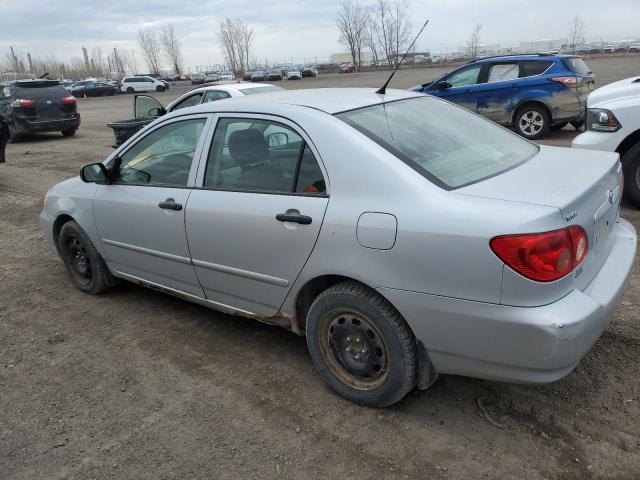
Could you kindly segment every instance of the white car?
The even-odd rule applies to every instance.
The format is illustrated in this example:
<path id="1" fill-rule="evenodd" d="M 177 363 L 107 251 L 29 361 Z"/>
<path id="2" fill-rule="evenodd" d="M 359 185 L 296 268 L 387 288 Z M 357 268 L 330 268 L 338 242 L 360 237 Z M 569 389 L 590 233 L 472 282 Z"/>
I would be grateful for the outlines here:
<path id="1" fill-rule="evenodd" d="M 625 179 L 624 188 L 624 193 L 627 199 L 640 209 L 640 77 L 634 77 L 616 82 L 594 90 L 587 98 L 587 131 L 574 139 L 572 146 L 578 148 L 615 152 L 620 155 Z"/>
<path id="2" fill-rule="evenodd" d="M 130 77 L 124 77 L 121 82 L 121 91 L 126 93 L 145 92 L 149 92 L 153 91 L 160 92 L 167 90 L 167 83 L 149 76 L 132 76 Z"/>
<path id="3" fill-rule="evenodd" d="M 221 80 L 225 80 L 232 81 L 236 79 L 234 73 L 230 71 L 223 71 L 218 74 L 218 78 Z"/>
<path id="4" fill-rule="evenodd" d="M 246 82 L 235 82 L 231 83 L 197 87 L 187 92 L 172 102 L 165 109 L 154 97 L 143 95 L 136 96 L 134 103 L 134 109 L 136 118 L 150 118 L 160 116 L 170 112 L 200 104 L 235 97 L 280 91 L 284 89 L 280 87 L 269 84 L 257 84 Z"/>
<path id="5" fill-rule="evenodd" d="M 297 69 L 293 70 L 287 71 L 286 75 L 288 80 L 301 79 L 302 77 L 301 71 Z"/>

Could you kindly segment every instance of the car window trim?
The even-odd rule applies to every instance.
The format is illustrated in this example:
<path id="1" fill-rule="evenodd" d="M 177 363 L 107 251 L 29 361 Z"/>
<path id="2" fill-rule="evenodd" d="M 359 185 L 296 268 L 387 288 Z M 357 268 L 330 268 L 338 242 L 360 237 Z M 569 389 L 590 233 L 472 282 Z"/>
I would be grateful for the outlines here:
<path id="1" fill-rule="evenodd" d="M 329 198 L 330 194 L 330 179 L 323 161 L 316 147 L 313 143 L 308 134 L 301 126 L 290 118 L 275 114 L 260 113 L 252 112 L 232 112 L 216 112 L 213 116 L 209 129 L 207 142 L 201 154 L 200 164 L 196 175 L 194 188 L 200 190 L 227 191 L 268 194 L 303 196 L 325 198 Z M 225 189 L 217 187 L 204 187 L 206 165 L 208 160 L 209 152 L 212 146 L 214 136 L 219 120 L 228 118 L 235 118 L 241 120 L 257 120 L 272 121 L 283 124 L 292 129 L 303 139 L 303 143 L 310 148 L 323 177 L 325 184 L 325 192 L 322 194 L 316 194 L 305 192 L 279 192 L 255 190 L 247 190 Z"/>
<path id="2" fill-rule="evenodd" d="M 148 131 L 140 132 L 134 136 L 123 145 L 124 148 L 120 147 L 109 156 L 103 163 L 108 166 L 118 157 L 125 154 L 140 141 L 157 130 L 167 125 L 184 121 L 203 119 L 205 120 L 201 134 L 195 149 L 186 185 L 155 184 L 139 183 L 112 182 L 113 185 L 128 186 L 139 186 L 163 188 L 192 188 L 194 187 L 204 148 L 206 144 L 205 141 L 209 135 L 213 117 L 211 114 L 194 114 L 192 115 L 183 115 L 168 119 L 160 122 Z"/>

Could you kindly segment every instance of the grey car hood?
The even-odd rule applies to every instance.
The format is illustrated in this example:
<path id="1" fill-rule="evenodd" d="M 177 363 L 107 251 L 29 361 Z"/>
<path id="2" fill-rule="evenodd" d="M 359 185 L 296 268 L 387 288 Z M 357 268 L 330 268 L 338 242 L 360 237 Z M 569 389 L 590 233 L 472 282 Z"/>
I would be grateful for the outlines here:
<path id="1" fill-rule="evenodd" d="M 595 195 L 597 190 L 602 192 L 602 202 L 607 199 L 606 191 L 611 183 L 616 183 L 615 172 L 619 154 L 614 153 L 545 146 L 540 146 L 540 152 L 527 162 L 500 175 L 457 190 L 458 194 L 554 207 L 558 208 L 568 215 L 565 209 L 575 207 L 579 201 Z"/>

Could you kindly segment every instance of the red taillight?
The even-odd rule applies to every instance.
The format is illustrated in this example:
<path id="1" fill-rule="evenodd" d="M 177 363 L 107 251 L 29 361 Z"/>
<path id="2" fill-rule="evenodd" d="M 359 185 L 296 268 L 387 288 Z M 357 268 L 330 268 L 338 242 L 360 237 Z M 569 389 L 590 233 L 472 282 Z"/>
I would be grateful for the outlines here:
<path id="1" fill-rule="evenodd" d="M 75 105 L 76 103 L 76 98 L 73 96 L 67 96 L 62 98 L 62 103 L 68 105 Z"/>
<path id="2" fill-rule="evenodd" d="M 30 99 L 26 99 L 18 98 L 11 103 L 11 107 L 15 108 L 32 107 L 34 106 L 34 100 Z"/>
<path id="3" fill-rule="evenodd" d="M 567 88 L 577 88 L 581 86 L 583 79 L 579 77 L 571 76 L 564 76 L 560 77 L 555 77 L 551 78 L 552 81 L 557 82 L 564 84 Z"/>
<path id="4" fill-rule="evenodd" d="M 532 234 L 506 235 L 493 238 L 490 242 L 491 249 L 504 263 L 517 272 L 530 279 L 542 282 L 548 282 L 558 280 L 566 275 L 583 262 L 586 257 L 588 249 L 588 240 L 585 232 L 580 226 L 572 226 L 568 228 L 549 232 Z"/>

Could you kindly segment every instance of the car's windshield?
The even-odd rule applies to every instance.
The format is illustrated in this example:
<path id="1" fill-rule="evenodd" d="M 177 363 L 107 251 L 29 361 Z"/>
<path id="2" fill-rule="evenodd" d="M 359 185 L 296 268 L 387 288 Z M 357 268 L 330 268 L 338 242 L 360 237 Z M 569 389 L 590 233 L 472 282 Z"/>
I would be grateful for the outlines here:
<path id="1" fill-rule="evenodd" d="M 476 115 L 432 97 L 425 96 L 376 105 L 340 113 L 335 115 L 368 137 L 393 154 L 440 187 L 447 189 L 459 188 L 502 173 L 527 161 L 537 153 L 538 147 L 501 127 Z"/>
<path id="2" fill-rule="evenodd" d="M 280 87 L 276 86 L 260 86 L 262 87 L 242 88 L 238 90 L 245 95 L 249 95 L 266 93 L 284 90 Z"/>

